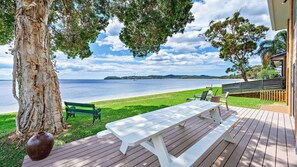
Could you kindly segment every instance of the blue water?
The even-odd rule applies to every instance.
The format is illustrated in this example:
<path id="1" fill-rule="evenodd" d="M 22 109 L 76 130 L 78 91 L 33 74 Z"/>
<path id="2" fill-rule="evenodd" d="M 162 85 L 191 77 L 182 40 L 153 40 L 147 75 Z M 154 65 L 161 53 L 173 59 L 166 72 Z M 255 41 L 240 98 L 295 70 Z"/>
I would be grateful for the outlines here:
<path id="1" fill-rule="evenodd" d="M 143 95 L 155 94 L 160 93 L 174 91 L 194 89 L 213 85 L 217 86 L 226 83 L 238 82 L 242 80 L 220 79 L 206 79 L 208 80 L 200 79 L 152 79 L 150 80 L 85 80 L 60 80 L 60 88 L 62 99 L 63 101 L 86 102 L 102 100 L 122 98 Z M 10 112 L 13 111 L 17 111 L 18 107 L 16 100 L 12 97 L 12 86 L 11 81 L 0 81 L 0 97 L 2 97 L 0 101 L 0 113 Z"/>

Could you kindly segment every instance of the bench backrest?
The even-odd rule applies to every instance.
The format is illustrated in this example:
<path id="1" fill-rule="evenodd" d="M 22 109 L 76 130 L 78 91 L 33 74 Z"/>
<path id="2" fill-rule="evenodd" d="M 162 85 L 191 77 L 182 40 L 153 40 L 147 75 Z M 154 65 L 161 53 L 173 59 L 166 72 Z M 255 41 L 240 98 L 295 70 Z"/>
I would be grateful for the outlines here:
<path id="1" fill-rule="evenodd" d="M 70 111 L 76 112 L 89 113 L 93 113 L 94 109 L 95 111 L 95 106 L 94 104 L 80 103 L 68 102 L 64 102 L 66 107 L 67 107 L 67 110 Z"/>

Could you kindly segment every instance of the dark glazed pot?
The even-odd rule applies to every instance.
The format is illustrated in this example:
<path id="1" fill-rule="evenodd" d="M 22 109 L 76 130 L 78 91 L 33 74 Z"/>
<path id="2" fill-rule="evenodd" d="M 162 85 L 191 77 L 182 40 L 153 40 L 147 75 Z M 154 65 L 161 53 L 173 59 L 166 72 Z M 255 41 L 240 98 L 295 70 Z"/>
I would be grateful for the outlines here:
<path id="1" fill-rule="evenodd" d="M 54 144 L 54 140 L 53 135 L 47 132 L 38 132 L 38 133 L 32 136 L 28 141 L 26 147 L 26 151 L 31 160 L 36 161 L 41 160 L 47 157 L 50 153 L 52 149 Z"/>

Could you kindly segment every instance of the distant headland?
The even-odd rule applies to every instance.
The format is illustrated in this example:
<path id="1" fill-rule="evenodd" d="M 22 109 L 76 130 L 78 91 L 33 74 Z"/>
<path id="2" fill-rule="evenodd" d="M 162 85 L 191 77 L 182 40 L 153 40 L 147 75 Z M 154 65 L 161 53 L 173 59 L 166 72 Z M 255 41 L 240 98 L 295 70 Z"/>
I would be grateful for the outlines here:
<path id="1" fill-rule="evenodd" d="M 236 79 L 239 77 L 235 76 L 218 76 L 200 75 L 175 75 L 171 74 L 169 75 L 157 75 L 139 76 L 125 76 L 121 77 L 115 76 L 109 76 L 104 78 L 104 80 L 130 80 L 147 79 Z"/>

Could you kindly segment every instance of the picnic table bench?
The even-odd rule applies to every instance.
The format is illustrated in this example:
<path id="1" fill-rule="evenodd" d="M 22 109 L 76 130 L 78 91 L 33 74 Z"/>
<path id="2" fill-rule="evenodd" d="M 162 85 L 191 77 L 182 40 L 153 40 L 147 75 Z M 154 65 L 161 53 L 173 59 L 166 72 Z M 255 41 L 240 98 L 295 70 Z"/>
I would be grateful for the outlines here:
<path id="1" fill-rule="evenodd" d="M 100 121 L 101 119 L 101 109 L 99 108 L 95 108 L 95 105 L 93 104 L 82 103 L 68 102 L 65 101 L 66 111 L 66 120 L 70 117 L 72 116 L 75 117 L 75 114 L 92 114 L 93 116 L 93 124 L 98 117 Z"/>
<path id="2" fill-rule="evenodd" d="M 181 167 L 190 166 L 201 156 L 217 141 L 222 138 L 227 141 L 234 142 L 234 141 L 229 131 L 238 120 L 236 116 L 232 115 L 224 121 L 222 119 L 217 109 L 221 104 L 205 101 L 196 100 L 182 104 L 135 116 L 106 124 L 107 129 L 122 141 L 120 148 L 120 151 L 125 154 L 129 146 L 134 146 L 141 145 L 148 150 L 157 156 L 162 167 L 169 167 L 177 166 Z M 178 157 L 175 157 L 169 154 L 163 139 L 163 135 L 166 131 L 179 125 L 183 126 L 185 122 L 194 117 L 199 116 L 199 118 L 203 112 L 209 112 L 211 116 L 211 119 L 203 119 L 215 123 L 219 125 L 203 138 Z M 99 137 L 101 133 L 106 134 L 106 131 L 97 133 Z"/>

